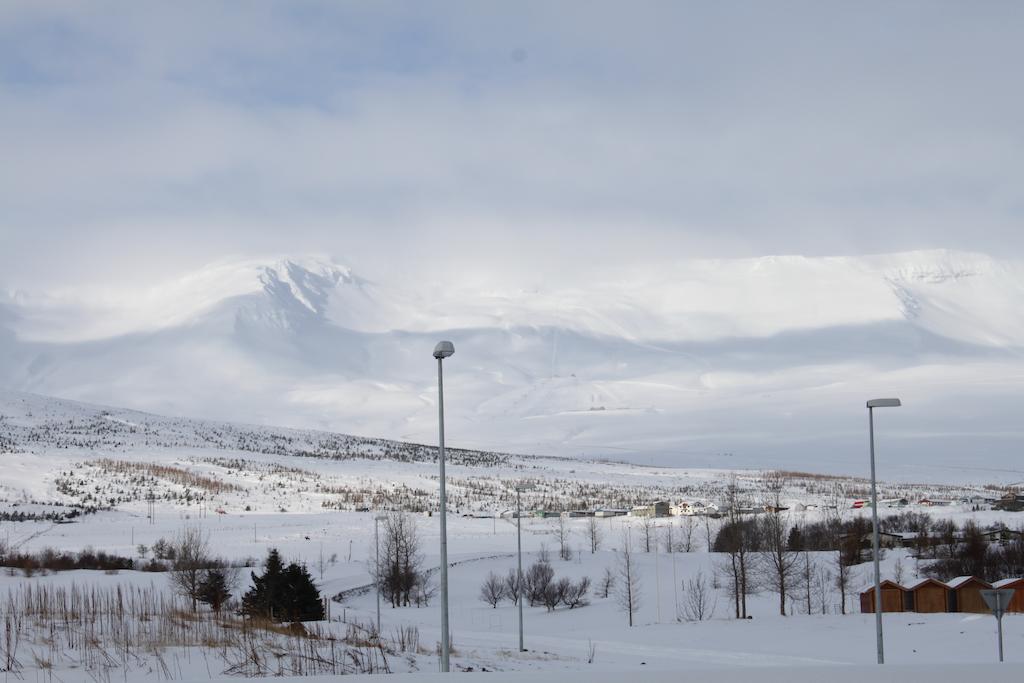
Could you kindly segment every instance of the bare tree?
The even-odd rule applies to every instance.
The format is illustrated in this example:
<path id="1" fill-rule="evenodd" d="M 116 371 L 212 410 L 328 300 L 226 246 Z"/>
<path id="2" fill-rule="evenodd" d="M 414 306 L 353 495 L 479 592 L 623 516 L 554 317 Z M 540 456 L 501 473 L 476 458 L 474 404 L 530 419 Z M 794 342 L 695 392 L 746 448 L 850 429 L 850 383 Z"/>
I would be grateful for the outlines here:
<path id="1" fill-rule="evenodd" d="M 729 589 L 733 598 L 735 618 L 747 618 L 746 597 L 754 592 L 756 584 L 752 577 L 757 575 L 752 564 L 752 554 L 757 548 L 756 522 L 743 518 L 741 512 L 741 494 L 736 480 L 733 476 L 725 490 L 726 518 L 715 539 L 712 550 L 726 555 L 725 561 L 716 564 L 716 572 Z"/>
<path id="2" fill-rule="evenodd" d="M 211 564 L 208 537 L 199 527 L 186 526 L 174 541 L 173 546 L 175 558 L 169 577 L 170 584 L 178 593 L 191 600 L 193 612 L 197 611 L 200 591 L 205 575 Z"/>
<path id="3" fill-rule="evenodd" d="M 552 582 L 554 578 L 554 571 L 549 563 L 541 561 L 537 561 L 526 570 L 523 579 L 523 587 L 525 596 L 529 601 L 530 605 L 543 604 L 546 590 Z"/>
<path id="4" fill-rule="evenodd" d="M 566 518 L 563 516 L 559 516 L 558 521 L 557 534 L 559 545 L 559 557 L 564 561 L 569 561 L 572 557 L 572 551 L 570 545 L 570 534 Z"/>
<path id="5" fill-rule="evenodd" d="M 785 485 L 785 479 L 779 473 L 773 472 L 766 475 L 764 479 L 766 513 L 760 520 L 761 539 L 764 545 L 764 565 L 768 569 L 765 583 L 771 591 L 779 595 L 780 616 L 786 616 L 786 593 L 796 584 L 798 573 L 797 566 L 798 554 L 790 550 L 787 545 L 789 528 L 788 520 L 782 511 L 781 498 Z"/>
<path id="6" fill-rule="evenodd" d="M 840 610 L 842 614 L 846 614 L 847 595 L 851 580 L 851 563 L 848 556 L 850 554 L 843 545 L 850 543 L 857 544 L 858 552 L 860 539 L 852 535 L 844 539 L 844 519 L 846 512 L 846 496 L 844 486 L 835 482 L 828 493 L 825 509 L 826 515 L 826 522 L 831 543 L 836 550 L 835 565 L 836 570 L 835 585 L 840 590 Z"/>
<path id="7" fill-rule="evenodd" d="M 815 573 L 814 580 L 815 592 L 816 592 L 821 614 L 827 614 L 828 598 L 830 594 L 833 578 L 831 572 L 825 567 L 819 565 Z"/>
<path id="8" fill-rule="evenodd" d="M 817 569 L 817 564 L 811 557 L 810 552 L 804 551 L 802 554 L 802 561 L 800 564 L 800 587 L 804 589 L 806 613 L 809 615 L 813 613 L 812 594 L 814 587 L 814 579 Z"/>
<path id="9" fill-rule="evenodd" d="M 714 594 L 709 583 L 702 572 L 698 571 L 694 577 L 682 583 L 683 601 L 678 619 L 690 621 L 701 621 L 712 618 L 717 604 L 717 599 Z"/>
<path id="10" fill-rule="evenodd" d="M 598 585 L 597 592 L 598 596 L 607 600 L 615 586 L 615 575 L 611 569 L 611 568 L 606 567 L 603 575 Z"/>
<path id="11" fill-rule="evenodd" d="M 494 608 L 499 604 L 506 594 L 506 585 L 504 579 L 493 572 L 490 572 L 482 584 L 480 591 L 480 596 L 481 600 L 489 604 Z"/>
<path id="12" fill-rule="evenodd" d="M 571 586 L 571 581 L 566 576 L 556 581 L 552 580 L 545 587 L 541 594 L 541 601 L 548 611 L 552 611 L 562 602 L 564 597 Z"/>
<path id="13" fill-rule="evenodd" d="M 600 547 L 603 538 L 603 534 L 599 526 L 597 518 L 592 516 L 587 518 L 586 533 L 589 540 L 592 554 L 596 552 Z"/>
<path id="14" fill-rule="evenodd" d="M 546 543 L 541 542 L 537 554 L 537 562 L 544 563 L 550 563 L 550 553 L 547 547 Z"/>
<path id="15" fill-rule="evenodd" d="M 511 568 L 506 575 L 505 580 L 505 588 L 506 594 L 512 601 L 514 605 L 518 603 L 520 596 L 519 586 L 520 588 L 519 574 L 517 569 Z"/>
<path id="16" fill-rule="evenodd" d="M 686 553 L 693 552 L 695 545 L 695 537 L 698 524 L 696 519 L 691 514 L 683 517 L 681 528 L 680 540 L 678 549 Z"/>
<path id="17" fill-rule="evenodd" d="M 675 536 L 675 527 L 674 522 L 670 521 L 669 524 L 663 526 L 662 529 L 664 530 L 663 539 L 663 546 L 666 554 L 676 553 L 677 547 Z"/>
<path id="18" fill-rule="evenodd" d="M 432 593 L 429 580 L 423 567 L 424 560 L 420 547 L 420 541 L 415 521 L 410 515 L 400 512 L 389 512 L 382 523 L 379 558 L 380 562 L 378 566 L 376 548 L 371 549 L 370 562 L 371 574 L 377 583 L 384 599 L 389 600 L 393 607 L 408 606 L 415 602 L 419 603 L 427 601 Z"/>
<path id="19" fill-rule="evenodd" d="M 636 562 L 631 549 L 631 541 L 628 528 L 624 533 L 623 548 L 618 555 L 618 580 L 616 584 L 616 598 L 621 609 L 627 612 L 629 626 L 633 627 L 634 615 L 640 605 L 640 579 Z"/>
<path id="20" fill-rule="evenodd" d="M 905 577 L 905 570 L 901 558 L 898 558 L 895 563 L 893 567 L 893 575 L 894 581 L 898 584 L 902 585 Z"/>
<path id="21" fill-rule="evenodd" d="M 588 604 L 586 598 L 591 585 L 590 577 L 583 577 L 580 581 L 575 583 L 569 582 L 563 591 L 562 600 L 563 604 L 571 610 L 579 606 L 584 606 Z"/>
<path id="22" fill-rule="evenodd" d="M 717 528 L 712 527 L 717 527 L 717 523 L 715 524 L 712 523 L 713 517 L 709 514 L 706 513 L 703 517 L 703 524 L 704 528 L 706 545 L 705 546 L 709 553 L 712 551 L 714 537 L 717 535 Z"/>
<path id="23" fill-rule="evenodd" d="M 656 532 L 655 521 L 653 517 L 644 515 L 641 519 L 640 523 L 644 550 L 645 553 L 650 553 L 652 548 L 652 541 L 656 544 Z"/>

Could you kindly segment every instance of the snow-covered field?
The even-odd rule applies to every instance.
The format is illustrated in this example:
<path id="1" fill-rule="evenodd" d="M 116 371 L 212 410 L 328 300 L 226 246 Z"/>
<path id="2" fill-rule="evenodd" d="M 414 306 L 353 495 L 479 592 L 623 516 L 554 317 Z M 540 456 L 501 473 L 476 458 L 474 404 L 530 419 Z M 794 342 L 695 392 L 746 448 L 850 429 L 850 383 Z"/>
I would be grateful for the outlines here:
<path id="1" fill-rule="evenodd" d="M 331 604 L 331 620 L 319 626 L 342 643 L 351 624 L 372 624 L 377 608 L 366 563 L 372 553 L 375 512 L 356 509 L 418 502 L 425 509 L 435 508 L 437 481 L 432 449 L 338 435 L 175 419 L 8 393 L 2 399 L 0 503 L 4 511 L 67 511 L 78 505 L 102 508 L 63 524 L 47 520 L 0 523 L 0 542 L 19 551 L 95 549 L 138 559 L 140 547 L 172 539 L 187 526 L 202 530 L 215 553 L 233 563 L 258 563 L 273 546 L 287 558 L 307 563 L 324 596 L 344 596 Z M 875 659 L 873 617 L 860 614 L 855 594 L 848 597 L 846 616 L 839 613 L 839 596 L 833 585 L 814 593 L 809 616 L 802 596 L 791 596 L 788 617 L 778 616 L 778 596 L 763 590 L 748 599 L 749 620 L 732 619 L 728 591 L 712 584 L 721 557 L 707 551 L 706 531 L 698 524 L 692 552 L 642 551 L 638 518 L 600 519 L 601 547 L 592 554 L 584 518 L 567 520 L 571 558 L 558 559 L 558 519 L 523 518 L 524 566 L 548 551 L 557 577 L 591 578 L 595 586 L 608 568 L 615 570 L 625 528 L 630 528 L 639 576 L 640 605 L 631 628 L 616 598 L 590 593 L 588 605 L 572 608 L 525 607 L 526 653 L 517 652 L 517 610 L 507 599 L 493 609 L 479 598 L 481 584 L 490 571 L 503 575 L 515 565 L 516 520 L 495 516 L 510 509 L 512 484 L 528 479 L 540 486 L 527 494 L 526 507 L 572 508 L 664 497 L 714 502 L 730 478 L 754 499 L 762 472 L 678 469 L 455 451 L 449 473 L 454 504 L 448 525 L 453 669 L 563 675 L 554 672 L 620 672 L 633 678 L 639 672 L 713 671 L 714 680 L 731 680 L 728 670 L 747 667 L 761 679 L 779 680 L 762 671 L 871 664 Z M 52 632 L 29 629 L 17 645 L 17 675 L 25 679 L 72 681 L 124 680 L 207 680 L 247 671 L 230 648 L 175 641 L 101 658 L 59 645 Z M 995 619 L 983 614 L 885 614 L 887 662 L 898 665 L 986 663 L 996 658 Z M 79 570 L 28 576 L 16 571 L 0 573 L 0 595 L 6 595 L 7 618 L 28 590 L 58 589 L 172 597 L 166 574 L 124 570 L 114 573 Z M 419 647 L 393 653 L 381 667 L 392 672 L 435 672 L 440 610 L 436 597 L 428 607 L 383 608 L 382 633 L 386 640 L 415 632 Z M 820 506 L 837 484 L 844 489 L 846 506 L 863 491 L 864 481 L 792 475 L 784 495 L 791 523 L 820 520 Z M 992 496 L 994 490 L 978 486 L 884 484 L 885 496 L 931 497 Z M 688 621 L 685 617 L 686 583 L 701 574 L 712 586 L 714 612 L 708 621 Z M 1014 515 L 957 503 L 930 512 L 958 521 L 1019 523 Z M 438 565 L 438 517 L 414 514 L 426 566 Z M 1024 615 L 1005 619 L 1007 661 L 1024 665 Z M 882 574 L 911 581 L 920 569 L 904 549 L 886 554 Z M 682 533 L 683 518 L 658 520 L 658 538 Z M 869 564 L 855 567 L 851 585 L 857 590 L 870 581 Z M 810 559 L 826 570 L 835 561 L 831 553 L 810 553 Z M 266 643 L 284 658 L 287 642 Z"/>
<path id="2" fill-rule="evenodd" d="M 454 649 L 452 669 L 500 671 L 645 671 L 870 664 L 875 658 L 874 619 L 861 613 L 851 597 L 847 615 L 836 614 L 838 596 L 830 590 L 825 614 L 802 615 L 799 599 L 792 616 L 779 617 L 776 596 L 765 591 L 748 599 L 749 620 L 731 619 L 728 594 L 717 590 L 714 618 L 692 623 L 677 618 L 686 580 L 701 572 L 711 579 L 717 557 L 702 550 L 689 553 L 638 553 L 641 601 L 632 629 L 616 600 L 591 596 L 591 604 L 571 610 L 562 607 L 550 612 L 541 606 L 525 608 L 526 653 L 517 652 L 517 612 L 507 600 L 494 609 L 479 600 L 479 588 L 488 572 L 504 573 L 515 565 L 515 527 L 509 520 L 449 519 L 451 628 Z M 214 548 L 229 558 L 262 557 L 269 546 L 308 563 L 325 595 L 368 585 L 367 561 L 372 551 L 373 513 L 328 512 L 314 515 L 292 514 L 207 517 L 187 520 L 208 532 Z M 984 614 L 885 614 L 887 662 L 898 664 L 989 662 L 995 658 L 995 619 Z M 161 537 L 170 537 L 187 522 L 182 515 L 161 509 L 153 526 L 133 513 L 101 513 L 76 524 L 47 527 L 33 523 L 5 526 L 15 542 L 35 534 L 24 547 L 78 548 L 89 545 L 131 555 L 133 542 L 151 544 Z M 415 626 L 425 653 L 391 658 L 390 671 L 434 671 L 438 661 L 429 651 L 439 638 L 437 600 L 427 607 L 383 608 L 382 629 L 385 636 Z M 129 571 L 113 573 L 75 571 L 44 576 L 0 575 L 0 591 L 9 595 L 29 586 L 151 587 L 166 591 L 166 575 Z M 551 559 L 557 576 L 600 578 L 606 567 L 615 569 L 622 528 L 636 520 L 604 520 L 605 548 L 593 554 L 585 549 L 583 521 L 573 521 L 573 545 L 580 548 L 569 561 Z M 332 627 L 339 636 L 345 632 L 341 621 L 369 623 L 375 619 L 375 596 L 368 591 L 332 605 Z M 210 678 L 227 665 L 213 656 L 172 652 L 166 655 L 177 678 Z M 524 563 L 533 562 L 542 545 L 555 548 L 556 520 L 523 519 Z M 1007 660 L 1024 665 L 1024 615 L 1010 615 L 1004 620 Z M 437 565 L 437 518 L 419 517 L 417 522 L 429 564 Z M 74 658 L 52 664 L 60 680 L 89 680 L 94 673 L 74 669 Z M 903 564 L 908 578 L 915 576 L 914 561 L 899 550 L 887 554 L 883 574 L 891 578 L 897 560 Z M 141 661 L 126 674 L 133 680 L 153 679 L 156 668 L 151 662 Z M 862 587 L 870 578 L 868 564 L 855 569 L 855 584 Z M 814 560 L 826 565 L 831 554 L 815 554 Z"/>

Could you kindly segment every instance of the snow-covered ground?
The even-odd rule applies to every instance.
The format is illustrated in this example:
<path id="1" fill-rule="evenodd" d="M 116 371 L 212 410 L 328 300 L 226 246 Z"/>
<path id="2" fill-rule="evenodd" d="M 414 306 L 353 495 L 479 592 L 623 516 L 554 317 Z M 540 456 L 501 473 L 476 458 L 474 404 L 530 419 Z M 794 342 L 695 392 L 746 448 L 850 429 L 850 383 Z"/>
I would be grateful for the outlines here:
<path id="1" fill-rule="evenodd" d="M 615 598 L 592 597 L 589 606 L 548 612 L 543 606 L 525 608 L 526 653 L 517 652 L 517 609 L 507 600 L 494 609 L 479 599 L 479 587 L 491 570 L 503 575 L 515 565 L 515 526 L 511 521 L 452 517 L 449 521 L 451 630 L 454 650 L 452 669 L 483 671 L 670 671 L 748 667 L 806 667 L 873 663 L 875 656 L 874 619 L 859 612 L 855 595 L 849 598 L 847 615 L 838 614 L 838 595 L 831 589 L 824 605 L 828 614 L 803 615 L 803 597 L 791 602 L 794 615 L 779 617 L 776 595 L 763 591 L 748 599 L 749 620 L 732 619 L 728 594 L 716 589 L 714 617 L 704 622 L 678 620 L 678 605 L 685 600 L 685 582 L 701 572 L 711 581 L 720 558 L 701 549 L 692 553 L 637 552 L 641 600 L 632 629 Z M 8 524 L 3 531 L 26 548 L 75 548 L 88 546 L 133 555 L 132 542 L 152 545 L 159 537 L 171 538 L 186 522 L 203 528 L 217 552 L 231 559 L 262 558 L 269 547 L 279 548 L 285 557 L 306 561 L 325 595 L 368 585 L 367 561 L 372 551 L 373 513 L 339 512 L 185 518 L 161 509 L 152 525 L 136 513 L 101 513 L 72 525 Z M 996 657 L 995 620 L 986 614 L 885 614 L 886 658 L 891 664 L 988 663 Z M 588 552 L 582 520 L 572 521 L 573 557 L 566 562 L 557 558 L 556 520 L 523 519 L 524 563 L 532 563 L 543 545 L 551 551 L 556 576 L 591 577 L 596 584 L 607 567 L 615 570 L 623 526 L 634 525 L 633 538 L 637 542 L 636 519 L 602 520 L 603 550 Z M 166 574 L 77 571 L 33 577 L 0 575 L 0 593 L 11 595 L 27 586 L 150 587 L 166 591 Z M 436 598 L 429 607 L 382 608 L 384 636 L 415 626 L 427 653 L 439 638 L 439 605 Z M 335 621 L 370 623 L 375 619 L 375 594 L 358 592 L 331 607 Z M 1007 661 L 1024 665 L 1024 615 L 1009 615 L 1004 621 Z M 436 566 L 438 541 L 437 517 L 416 517 L 427 564 Z M 391 671 L 432 671 L 438 664 L 432 654 L 392 658 Z M 902 551 L 892 551 L 886 555 L 882 575 L 893 579 L 896 563 L 902 563 L 905 581 L 916 576 L 915 562 Z M 199 669 L 197 655 L 171 654 L 184 677 L 209 678 L 207 658 Z M 869 564 L 855 568 L 853 582 L 858 588 L 870 580 Z M 84 671 L 57 670 L 61 680 L 88 680 Z M 812 560 L 830 567 L 832 553 L 813 553 Z M 149 675 L 142 664 L 129 675 L 137 681 Z M 819 596 L 814 594 L 812 609 L 820 612 Z"/>
<path id="2" fill-rule="evenodd" d="M 572 608 L 525 607 L 526 653 L 517 651 L 517 611 L 507 599 L 494 609 L 479 599 L 480 586 L 490 571 L 503 575 L 515 565 L 516 520 L 494 516 L 512 505 L 511 486 L 526 479 L 540 486 L 526 495 L 527 509 L 592 507 L 603 502 L 654 498 L 714 502 L 731 479 L 755 505 L 763 472 L 688 469 L 453 451 L 449 476 L 453 505 L 449 519 L 450 609 L 454 669 L 563 675 L 697 671 L 725 681 L 740 667 L 767 681 L 783 676 L 763 673 L 765 666 L 780 672 L 871 664 L 875 658 L 873 617 L 860 614 L 855 592 L 871 579 L 868 564 L 854 568 L 845 616 L 833 583 L 814 591 L 808 616 L 805 595 L 791 595 L 786 617 L 778 615 L 778 597 L 763 589 L 748 599 L 749 620 L 733 619 L 727 591 L 713 582 L 721 557 L 708 552 L 703 517 L 695 530 L 693 553 L 643 552 L 639 518 L 599 519 L 601 547 L 591 554 L 585 519 L 567 519 L 571 558 L 558 559 L 558 519 L 529 517 L 521 520 L 525 566 L 547 550 L 557 577 L 593 579 L 588 605 Z M 32 395 L 2 394 L 0 509 L 27 513 L 96 505 L 102 508 L 64 523 L 45 521 L 0 522 L 0 542 L 17 551 L 95 549 L 139 559 L 139 547 L 173 539 L 187 526 L 202 530 L 215 554 L 237 564 L 259 562 L 273 546 L 287 559 L 306 563 L 325 596 L 344 596 L 331 604 L 331 621 L 320 625 L 324 633 L 343 639 L 351 624 L 370 624 L 377 613 L 366 564 L 372 553 L 375 512 L 354 509 L 418 501 L 426 511 L 436 508 L 436 466 L 431 448 L 322 433 L 179 419 L 59 401 Z M 173 642 L 103 664 L 56 645 L 43 631 L 19 643 L 20 676 L 71 682 L 120 677 L 137 681 L 216 679 L 239 669 L 228 649 Z M 887 661 L 895 665 L 922 666 L 990 662 L 996 657 L 995 620 L 983 614 L 885 614 Z M 79 570 L 55 574 L 0 572 L 0 591 L 8 610 L 31 590 L 58 589 L 172 596 L 166 574 L 124 570 L 114 573 Z M 383 608 L 383 637 L 416 632 L 420 647 L 391 655 L 385 667 L 392 672 L 436 671 L 435 643 L 440 639 L 438 598 L 426 607 Z M 864 481 L 791 474 L 784 494 L 790 523 L 815 522 L 838 489 L 845 516 L 867 514 L 848 506 L 863 494 Z M 616 569 L 625 529 L 630 528 L 640 581 L 640 603 L 631 628 L 615 597 L 599 598 L 595 587 L 607 569 Z M 977 486 L 883 483 L 884 496 L 981 499 L 998 491 Z M 989 510 L 985 504 L 956 502 L 943 508 L 907 507 L 962 522 L 1019 524 L 1016 515 Z M 688 582 L 701 574 L 708 581 L 715 605 L 712 619 L 696 622 L 680 618 Z M 414 514 L 426 567 L 438 566 L 439 527 L 436 515 Z M 1007 662 L 1024 665 L 1024 614 L 1005 618 Z M 921 569 L 904 549 L 887 552 L 882 575 L 910 582 Z M 670 524 L 679 539 L 686 519 L 659 519 L 656 533 L 663 540 Z M 827 572 L 835 567 L 833 553 L 810 553 L 809 559 Z M 240 591 L 249 584 L 246 568 Z"/>

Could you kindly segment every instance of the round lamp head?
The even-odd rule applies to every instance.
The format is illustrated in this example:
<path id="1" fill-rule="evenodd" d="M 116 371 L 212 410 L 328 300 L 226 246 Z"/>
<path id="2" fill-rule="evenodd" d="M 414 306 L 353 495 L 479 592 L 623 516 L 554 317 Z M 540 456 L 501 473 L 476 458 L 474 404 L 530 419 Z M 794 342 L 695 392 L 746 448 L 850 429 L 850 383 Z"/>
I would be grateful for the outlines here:
<path id="1" fill-rule="evenodd" d="M 454 346 L 452 342 L 448 341 L 441 341 L 436 346 L 433 352 L 433 358 L 440 359 L 446 358 L 454 354 Z"/>

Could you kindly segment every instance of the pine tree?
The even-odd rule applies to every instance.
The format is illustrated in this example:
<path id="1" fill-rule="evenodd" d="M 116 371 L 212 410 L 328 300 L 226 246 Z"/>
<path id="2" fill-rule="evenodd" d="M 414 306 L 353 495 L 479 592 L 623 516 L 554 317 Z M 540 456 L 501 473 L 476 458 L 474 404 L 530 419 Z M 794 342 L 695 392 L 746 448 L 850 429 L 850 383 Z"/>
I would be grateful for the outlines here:
<path id="1" fill-rule="evenodd" d="M 287 602 L 283 605 L 284 611 L 282 616 L 291 621 L 316 621 L 324 619 L 324 609 L 320 594 L 310 574 L 305 566 L 292 563 L 287 568 L 285 572 L 285 583 L 287 587 Z"/>
<path id="2" fill-rule="evenodd" d="M 280 596 L 283 592 L 284 566 L 277 549 L 270 549 L 263 574 L 258 577 L 253 571 L 252 576 L 253 586 L 243 597 L 243 614 L 273 619 L 280 615 Z"/>
<path id="3" fill-rule="evenodd" d="M 200 583 L 197 597 L 199 601 L 209 605 L 215 612 L 219 613 L 223 605 L 230 597 L 230 591 L 228 588 L 225 574 L 219 570 L 211 570 L 206 575 L 203 581 Z"/>
<path id="4" fill-rule="evenodd" d="M 268 555 L 264 573 L 260 576 L 252 573 L 253 587 L 243 598 L 243 612 L 251 616 L 263 617 L 276 621 L 305 621 L 320 620 L 324 618 L 324 610 L 319 591 L 305 566 L 293 563 L 285 567 L 277 550 L 273 548 Z"/>

